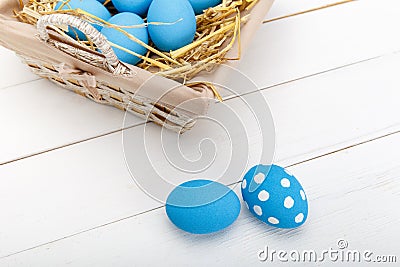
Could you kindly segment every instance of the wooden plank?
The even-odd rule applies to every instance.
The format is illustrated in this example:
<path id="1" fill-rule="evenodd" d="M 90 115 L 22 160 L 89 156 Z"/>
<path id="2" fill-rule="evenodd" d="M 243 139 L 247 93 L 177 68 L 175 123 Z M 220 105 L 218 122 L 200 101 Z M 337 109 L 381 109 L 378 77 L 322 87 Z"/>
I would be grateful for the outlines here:
<path id="1" fill-rule="evenodd" d="M 270 11 L 266 16 L 266 20 L 270 20 L 306 11 L 333 5 L 336 3 L 344 2 L 341 0 L 299 0 L 295 1 L 291 0 L 280 0 L 274 2 L 273 6 Z M 315 12 L 314 10 L 310 12 Z"/>
<path id="2" fill-rule="evenodd" d="M 396 103 L 399 81 L 395 71 L 400 67 L 399 54 L 367 62 L 354 66 L 266 90 L 263 94 L 267 99 L 275 118 L 278 142 L 280 145 L 277 160 L 297 161 L 306 153 L 320 154 L 322 149 L 365 136 L 390 126 L 396 126 L 399 122 L 398 115 L 399 107 Z M 101 135 L 121 128 L 123 123 L 123 113 L 113 108 L 95 104 L 65 90 L 54 88 L 45 80 L 32 83 L 30 87 L 10 88 L 4 91 L 8 91 L 8 98 L 0 98 L 0 107 L 14 116 L 1 116 L 0 121 L 4 129 L 17 129 L 2 132 L 0 162 L 4 162 Z M 130 115 L 128 126 L 136 125 L 143 121 Z M 379 113 L 369 107 L 377 104 L 381 105 Z M 18 98 L 19 106 L 8 100 Z M 325 116 L 318 116 L 315 112 L 323 112 Z M 94 114 L 102 114 L 101 120 Z M 292 138 L 293 132 L 298 134 Z M 382 89 L 381 83 L 386 84 Z M 231 104 L 234 109 L 239 108 Z M 342 117 L 340 121 L 335 118 Z"/>
<path id="3" fill-rule="evenodd" d="M 117 133 L 6 165 L 0 167 L 0 208 L 8 219 L 0 221 L 1 236 L 0 241 L 0 257 L 13 253 L 127 217 L 155 208 L 160 205 L 141 191 L 133 181 L 125 165 L 121 133 Z M 389 131 L 387 127 L 391 125 L 393 129 L 400 130 L 398 95 L 399 79 L 397 73 L 400 55 L 396 54 L 312 78 L 265 91 L 265 96 L 271 107 L 276 127 L 276 161 L 283 166 L 350 146 L 361 139 L 367 140 L 378 133 L 383 134 Z M 160 128 L 150 123 L 145 140 L 143 137 L 143 125 L 125 131 L 125 149 L 129 152 L 126 160 L 139 166 L 145 165 L 147 156 L 152 158 L 159 172 L 170 181 L 176 183 L 190 178 L 190 174 L 177 176 L 163 155 L 166 151 L 174 163 L 179 155 L 172 153 L 176 143 L 167 138 L 163 151 L 160 145 Z M 199 156 L 198 145 L 203 138 L 207 137 L 216 142 L 218 150 L 216 160 L 205 177 L 218 177 L 229 159 L 229 140 L 222 130 L 205 121 L 203 126 L 197 127 L 187 135 L 180 136 L 180 148 L 187 157 L 194 159 Z M 250 134 L 250 166 L 255 160 L 261 146 L 257 140 L 258 134 Z M 225 102 L 241 114 L 244 109 L 237 99 Z M 237 182 L 241 177 L 232 176 L 224 178 L 224 183 Z M 140 151 L 143 140 L 150 146 L 145 154 Z M 135 177 L 150 180 L 158 178 L 149 174 Z M 218 115 L 219 103 L 210 114 Z M 228 133 L 234 136 L 240 133 L 240 126 L 236 131 Z M 208 147 L 201 147 L 204 152 L 210 151 Z M 230 116 L 226 114 L 227 121 L 229 126 Z M 304 185 L 309 188 L 306 180 Z M 343 169 L 334 167 L 339 171 Z"/>
<path id="4" fill-rule="evenodd" d="M 268 90 L 263 93 L 267 100 L 273 113 L 276 130 L 277 144 L 276 159 L 286 165 L 301 161 L 306 153 L 311 157 L 322 154 L 337 147 L 344 147 L 352 143 L 362 142 L 366 137 L 371 138 L 398 130 L 400 125 L 400 118 L 394 118 L 400 111 L 400 106 L 396 103 L 399 96 L 398 86 L 391 86 L 400 82 L 397 77 L 396 70 L 400 65 L 400 53 L 373 60 L 354 66 L 313 77 Z"/>
<path id="5" fill-rule="evenodd" d="M 15 56 L 14 52 L 11 51 L 5 48 L 0 45 L 0 59 L 2 63 L 0 66 L 1 79 L 0 80 L 0 89 L 11 86 L 24 83 L 38 79 L 37 75 L 32 74 L 28 67 L 22 64 L 20 60 Z"/>
<path id="6" fill-rule="evenodd" d="M 0 156 L 0 164 L 5 162 L 48 150 L 65 145 L 102 135 L 122 128 L 124 113 L 117 109 L 112 107 L 97 104 L 69 91 L 61 89 L 46 80 L 39 80 L 31 83 L 0 90 L 0 107 L 1 111 L 0 122 L 3 130 L 0 134 L 1 139 L 0 144 L 1 149 Z M 132 117 L 130 126 L 143 121 L 132 115 L 127 115 Z"/>
<path id="7" fill-rule="evenodd" d="M 135 214 L 154 208 L 158 203 L 139 190 L 130 177 L 124 162 L 120 135 L 115 134 L 95 142 L 88 142 L 83 145 L 75 146 L 52 152 L 26 160 L 17 162 L 0 167 L 1 184 L 0 189 L 0 207 L 7 220 L 0 220 L 0 256 L 25 248 L 65 235 L 97 226 L 99 222 L 106 223 L 131 214 Z"/>
<path id="8" fill-rule="evenodd" d="M 383 6 L 380 2 L 367 0 L 340 6 L 272 23 L 262 28 L 254 43 L 238 68 L 248 76 L 261 88 L 313 74 L 359 60 L 379 55 L 393 50 L 400 49 L 400 36 L 392 34 L 391 29 L 385 25 L 397 25 L 400 19 L 397 15 L 400 3 L 396 1 L 386 0 Z M 4 129 L 17 129 L 14 131 L 1 132 L 0 146 L 5 148 L 0 152 L 0 164 L 26 156 L 105 134 L 119 129 L 123 114 L 117 110 L 106 107 L 101 107 L 60 90 L 50 83 L 41 81 L 0 91 L 0 113 L 5 114 L 13 114 L 13 118 L 1 117 Z M 76 124 L 76 118 L 81 118 L 82 124 L 88 127 L 75 129 L 71 126 Z M 382 19 L 373 22 L 369 18 L 375 15 L 377 9 Z M 18 99 L 19 105 L 15 104 L 11 99 Z M 236 79 L 232 78 L 231 83 L 240 82 Z M 92 119 L 98 118 L 101 113 L 102 120 Z M 134 125 L 142 120 L 136 119 Z M 35 132 L 27 136 L 26 132 Z M 10 141 L 14 136 L 16 141 Z M 27 110 L 36 112 L 24 112 Z M 341 19 L 337 20 L 339 14 Z M 48 125 L 52 126 L 51 130 Z"/>
<path id="9" fill-rule="evenodd" d="M 392 136 L 290 168 L 290 171 L 298 177 L 306 190 L 310 206 L 309 218 L 305 225 L 300 228 L 292 230 L 278 230 L 259 222 L 242 206 L 242 211 L 237 222 L 223 232 L 206 236 L 191 235 L 178 230 L 168 221 L 163 208 L 138 216 L 130 218 L 23 252 L 0 260 L 3 265 L 26 266 L 36 265 L 57 266 L 88 266 L 92 265 L 137 266 L 163 265 L 186 266 L 189 262 L 192 267 L 218 264 L 230 266 L 252 266 L 258 263 L 271 264 L 271 261 L 263 262 L 258 261 L 258 252 L 268 246 L 268 250 L 298 250 L 300 254 L 305 250 L 315 250 L 318 255 L 328 248 L 338 250 L 337 241 L 343 239 L 349 244 L 349 250 L 372 251 L 372 256 L 383 255 L 396 255 L 398 260 L 398 242 L 400 235 L 398 228 L 400 213 L 396 203 L 400 202 L 400 166 L 398 160 L 400 156 L 400 134 Z M 307 261 L 299 264 L 305 266 L 311 265 Z M 326 256 L 325 263 L 333 263 Z"/>
<path id="10" fill-rule="evenodd" d="M 265 24 L 260 30 L 252 42 L 239 65 L 239 69 L 257 84 L 258 88 L 263 88 L 328 70 L 395 51 L 400 50 L 400 36 L 394 36 L 391 26 L 400 24 L 400 17 L 396 14 L 400 13 L 400 2 L 393 0 L 376 1 L 372 0 L 362 0 L 294 17 Z M 375 20 L 370 18 L 380 18 Z"/>

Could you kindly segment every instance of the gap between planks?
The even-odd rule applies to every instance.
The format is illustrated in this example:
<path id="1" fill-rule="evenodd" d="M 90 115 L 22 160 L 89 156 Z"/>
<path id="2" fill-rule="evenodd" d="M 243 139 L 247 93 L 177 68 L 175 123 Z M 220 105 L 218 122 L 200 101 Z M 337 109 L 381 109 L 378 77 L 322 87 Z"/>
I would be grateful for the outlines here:
<path id="1" fill-rule="evenodd" d="M 23 82 L 18 83 L 10 85 L 8 85 L 4 87 L 0 88 L 0 91 L 3 90 L 9 89 L 10 88 L 19 86 L 31 83 L 31 82 L 35 82 L 44 79 L 40 77 L 37 77 L 37 78 Z"/>
<path id="2" fill-rule="evenodd" d="M 342 1 L 329 4 L 319 7 L 312 8 L 307 10 L 301 11 L 286 15 L 270 19 L 266 20 L 265 19 L 262 23 L 264 24 L 279 20 L 280 20 L 296 16 L 306 14 L 308 13 L 317 11 L 328 8 L 333 7 L 344 4 L 357 1 L 359 0 L 346 0 Z"/>
<path id="3" fill-rule="evenodd" d="M 84 233 L 90 232 L 101 228 L 106 227 L 115 223 L 118 223 L 136 217 L 152 212 L 162 209 L 166 205 L 161 205 L 151 209 L 135 214 L 128 216 L 106 223 L 84 230 L 47 242 L 41 244 L 0 257 L 0 259 L 4 259 L 13 256 L 42 247 L 48 245 L 56 243 L 60 241 L 74 237 Z M 361 146 L 384 138 L 400 134 L 400 129 L 395 131 L 382 135 L 376 137 L 372 137 L 364 141 L 359 142 L 355 144 L 349 145 L 345 147 L 337 149 L 333 151 L 295 163 L 288 165 L 282 167 L 288 168 L 310 162 L 314 160 L 320 159 L 327 156 L 330 156 L 336 153 L 342 152 L 346 150 Z M 231 183 L 226 186 L 232 186 L 237 185 L 241 183 L 241 181 Z"/>

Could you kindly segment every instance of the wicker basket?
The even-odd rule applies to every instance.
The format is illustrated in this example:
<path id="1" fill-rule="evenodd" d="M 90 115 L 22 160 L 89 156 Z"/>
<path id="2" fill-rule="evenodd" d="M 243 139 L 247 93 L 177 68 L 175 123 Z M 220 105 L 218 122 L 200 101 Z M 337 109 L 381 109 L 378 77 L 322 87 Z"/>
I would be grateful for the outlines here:
<path id="1" fill-rule="evenodd" d="M 54 14 L 41 17 L 36 26 L 19 22 L 13 16 L 12 10 L 18 9 L 19 0 L 2 0 L 0 4 L 0 44 L 15 51 L 32 70 L 35 74 L 48 79 L 58 85 L 103 104 L 108 104 L 135 114 L 177 132 L 185 132 L 194 126 L 196 116 L 206 114 L 209 103 L 214 94 L 213 90 L 205 83 L 183 84 L 151 73 L 138 67 L 123 63 L 119 61 L 104 36 L 88 23 L 76 17 L 65 14 Z M 260 0 L 253 9 L 250 19 L 242 28 L 242 41 L 248 41 L 259 25 L 272 4 L 273 0 Z M 72 26 L 85 33 L 102 52 L 102 54 L 88 49 L 72 39 L 59 34 L 53 30 L 52 25 L 63 26 Z M 190 105 L 182 104 L 190 100 Z"/>

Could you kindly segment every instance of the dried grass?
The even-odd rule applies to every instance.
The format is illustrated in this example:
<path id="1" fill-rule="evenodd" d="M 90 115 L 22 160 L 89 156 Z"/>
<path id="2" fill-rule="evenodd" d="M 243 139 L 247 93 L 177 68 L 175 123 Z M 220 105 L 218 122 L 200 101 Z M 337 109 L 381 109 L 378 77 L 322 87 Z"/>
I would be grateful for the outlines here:
<path id="1" fill-rule="evenodd" d="M 152 72 L 176 80 L 184 82 L 193 78 L 197 74 L 202 71 L 210 71 L 216 66 L 230 60 L 236 60 L 240 58 L 240 31 L 241 25 L 247 21 L 249 15 L 243 16 L 241 15 L 247 12 L 256 4 L 258 0 L 223 0 L 222 4 L 216 7 L 207 9 L 203 14 L 197 16 L 197 31 L 193 43 L 174 51 L 164 52 L 157 50 L 154 46 L 145 44 L 124 30 L 125 27 L 110 24 L 81 10 L 54 10 L 58 0 L 29 0 L 25 5 L 20 1 L 21 9 L 13 11 L 15 15 L 20 21 L 35 25 L 38 19 L 43 15 L 58 13 L 66 13 L 78 16 L 82 19 L 92 23 L 97 23 L 107 27 L 112 27 L 118 30 L 134 41 L 146 47 L 148 51 L 146 55 L 142 56 L 117 45 L 113 43 L 109 44 L 139 57 L 143 60 L 137 66 Z M 226 56 L 237 40 L 239 44 L 238 58 L 227 58 Z M 92 49 L 96 49 L 90 41 L 89 41 L 79 41 Z M 67 29 L 58 27 L 57 31 L 61 33 Z M 69 0 L 65 0 L 64 4 L 68 6 Z M 144 27 L 147 25 L 138 25 L 132 27 Z"/>

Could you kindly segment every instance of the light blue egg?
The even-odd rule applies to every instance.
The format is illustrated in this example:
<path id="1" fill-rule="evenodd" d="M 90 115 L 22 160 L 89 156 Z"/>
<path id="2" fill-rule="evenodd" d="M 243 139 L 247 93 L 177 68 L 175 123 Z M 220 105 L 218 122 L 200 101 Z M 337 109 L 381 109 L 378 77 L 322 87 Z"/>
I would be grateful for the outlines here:
<path id="1" fill-rule="evenodd" d="M 116 15 L 111 18 L 108 22 L 115 25 L 122 26 L 134 26 L 136 25 L 140 27 L 128 28 L 120 28 L 122 29 L 148 45 L 148 34 L 147 29 L 144 25 L 143 19 L 139 16 L 133 13 L 124 12 Z M 129 38 L 121 32 L 113 28 L 105 26 L 101 32 L 109 41 L 125 48 L 138 54 L 143 55 L 147 52 L 146 48 L 134 41 Z M 133 65 L 137 64 L 141 59 L 138 57 L 115 47 L 113 49 L 119 60 Z"/>
<path id="2" fill-rule="evenodd" d="M 189 0 L 196 14 L 202 14 L 204 11 L 205 10 L 211 7 L 214 7 L 222 3 L 222 0 Z"/>
<path id="3" fill-rule="evenodd" d="M 159 22 L 164 23 L 173 23 L 168 25 L 154 25 L 150 24 L 148 27 L 150 37 L 158 49 L 169 52 L 169 51 L 178 49 L 189 44 L 193 41 L 196 31 L 196 20 L 194 12 L 188 0 L 153 0 L 149 8 L 147 20 L 151 23 Z"/>
<path id="4" fill-rule="evenodd" d="M 112 2 L 115 8 L 120 12 L 129 12 L 138 14 L 142 16 L 146 16 L 147 12 L 152 1 L 153 0 L 112 0 Z"/>
<path id="5" fill-rule="evenodd" d="M 275 165 L 257 165 L 249 170 L 242 181 L 242 195 L 247 207 L 254 216 L 260 220 L 272 226 L 280 228 L 294 228 L 300 226 L 306 221 L 308 214 L 308 202 L 304 191 L 301 185 L 295 177 L 283 168 Z"/>
<path id="6" fill-rule="evenodd" d="M 185 231 L 196 234 L 206 234 L 219 231 L 231 225 L 237 218 L 240 212 L 240 202 L 236 194 L 229 188 L 217 182 L 206 180 L 193 180 L 184 183 L 174 189 L 168 197 L 166 204 L 166 212 L 170 220 L 179 228 Z"/>
<path id="7" fill-rule="evenodd" d="M 73 0 L 69 1 L 59 1 L 56 6 L 54 10 L 59 10 L 59 9 L 63 10 L 74 9 L 81 9 L 101 19 L 106 21 L 111 18 L 111 15 L 107 8 L 98 1 L 96 0 Z M 87 40 L 85 34 L 78 30 L 69 27 L 68 35 L 69 35 L 75 39 L 77 34 L 80 40 Z M 102 26 L 94 23 L 92 24 L 99 32 L 102 28 Z"/>

